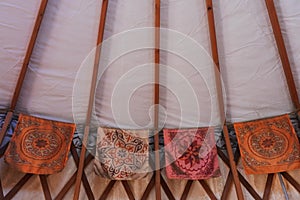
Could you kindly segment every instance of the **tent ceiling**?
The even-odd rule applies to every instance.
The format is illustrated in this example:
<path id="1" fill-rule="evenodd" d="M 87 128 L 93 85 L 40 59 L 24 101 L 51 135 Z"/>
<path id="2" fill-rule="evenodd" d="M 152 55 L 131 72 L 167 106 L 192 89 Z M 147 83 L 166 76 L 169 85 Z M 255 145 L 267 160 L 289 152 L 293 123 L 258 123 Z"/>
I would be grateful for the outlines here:
<path id="1" fill-rule="evenodd" d="M 221 71 L 224 83 L 227 120 L 232 122 L 248 120 L 276 115 L 292 111 L 292 107 L 272 32 L 265 7 L 262 1 L 237 1 L 215 1 L 216 28 L 219 48 Z M 96 1 L 85 2 L 75 1 L 71 3 L 66 1 L 50 1 L 47 7 L 45 15 L 30 62 L 29 69 L 18 104 L 17 111 L 35 115 L 67 121 L 73 121 L 72 108 L 73 88 L 77 74 L 82 64 L 93 48 L 96 40 L 100 2 Z M 8 107 L 17 78 L 38 7 L 39 2 L 33 1 L 25 3 L 16 0 L 1 2 L 1 22 L 1 73 L 1 110 Z M 208 28 L 204 3 L 194 0 L 189 1 L 162 1 L 161 14 L 161 27 L 170 29 L 183 33 L 188 37 L 184 40 L 193 39 L 209 52 Z M 110 64 L 100 82 L 96 99 L 96 106 L 100 119 L 101 124 L 107 126 L 117 126 L 111 107 L 112 95 L 118 80 L 132 68 L 145 64 L 151 64 L 153 60 L 153 55 L 149 49 L 143 49 L 122 55 Z M 111 1 L 109 5 L 107 21 L 105 32 L 105 39 L 110 39 L 117 34 L 137 28 L 151 27 L 153 23 L 153 10 L 151 1 L 140 1 L 136 0 L 128 2 Z M 211 111 L 215 101 L 214 96 L 214 86 L 205 84 L 205 79 L 194 68 L 199 66 L 193 66 L 185 60 L 184 55 L 175 55 L 170 52 L 161 52 L 161 63 L 179 72 L 183 77 L 187 79 L 196 95 L 195 100 L 199 104 L 202 125 L 208 123 L 211 117 L 216 118 L 219 114 Z M 176 127 L 182 119 L 182 127 L 193 127 L 196 123 L 189 123 L 184 119 L 182 111 L 187 110 L 191 119 L 198 114 L 195 110 L 180 106 L 182 95 L 178 97 L 178 93 L 190 96 L 189 91 L 185 90 L 183 86 L 176 91 L 172 91 L 172 84 L 179 78 L 169 70 L 162 70 L 161 75 L 161 83 L 167 86 L 160 91 L 161 104 L 167 112 L 166 127 Z M 299 70 L 296 66 L 299 61 L 300 42 L 297 36 L 299 29 L 299 14 L 295 0 L 276 3 L 282 27 L 298 89 L 300 88 Z M 145 79 L 145 85 L 135 91 L 131 99 L 126 99 L 122 104 L 130 108 L 130 114 L 135 122 L 122 121 L 120 126 L 133 127 L 147 124 L 151 127 L 149 112 L 152 102 L 152 89 L 147 82 L 151 81 L 151 65 L 139 75 Z M 114 49 L 126 46 L 126 40 L 121 44 L 116 44 L 113 40 L 106 47 L 103 59 L 109 60 Z M 138 84 L 133 77 L 138 75 L 134 74 L 122 82 L 134 86 Z M 77 96 L 79 102 L 85 102 L 88 94 Z M 163 37 L 161 43 L 167 48 L 172 48 Z M 178 41 L 178 46 L 186 45 L 186 41 Z M 82 109 L 78 111 L 79 115 L 85 112 L 83 103 Z M 145 38 L 150 44 L 154 37 Z M 212 94 L 208 93 L 207 87 L 211 88 Z M 198 52 L 192 52 L 193 55 L 201 54 Z M 131 100 L 131 106 L 125 105 Z M 86 78 L 85 85 L 90 80 Z"/>
<path id="2" fill-rule="evenodd" d="M 77 123 L 82 124 L 84 120 L 90 77 L 91 56 L 96 42 L 101 2 L 96 0 L 88 1 L 78 0 L 68 1 L 54 0 L 49 1 L 30 62 L 29 67 L 18 103 L 17 111 L 56 120 L 73 122 L 75 115 Z M 214 0 L 217 35 L 226 106 L 226 117 L 228 122 L 237 122 L 283 114 L 294 110 L 288 91 L 264 1 L 256 0 Z M 214 110 L 217 104 L 211 64 L 203 52 L 210 50 L 208 28 L 204 1 L 161 0 L 161 28 L 172 29 L 171 33 L 179 32 L 187 37 L 175 41 L 162 34 L 161 43 L 166 49 L 179 48 L 194 42 L 202 47 L 203 53 L 186 48 L 184 52 L 192 56 L 187 60 L 185 55 L 177 55 L 170 51 L 162 51 L 160 59 L 163 66 L 160 76 L 162 86 L 160 96 L 162 115 L 163 126 L 168 128 L 219 125 L 219 114 Z M 95 108 L 100 125 L 105 126 L 128 128 L 152 127 L 153 77 L 153 51 L 147 47 L 121 55 L 111 63 L 101 78 L 97 90 Z M 0 0 L 0 109 L 8 109 L 40 2 L 32 0 Z M 122 33 L 130 30 L 153 27 L 154 21 L 153 1 L 128 0 L 110 0 L 105 33 L 106 45 L 102 52 L 101 63 L 106 65 L 119 50 L 134 42 L 122 39 Z M 298 92 L 300 92 L 300 38 L 300 5 L 297 0 L 275 1 Z M 250 177 L 253 185 L 263 191 L 260 181 L 267 177 Z M 154 45 L 154 37 L 146 34 L 139 42 Z M 119 119 L 117 109 L 126 107 L 130 114 Z M 225 180 L 221 180 L 211 180 L 210 184 L 215 186 L 217 192 Z M 186 105 L 190 101 L 195 101 L 199 109 Z M 177 186 L 171 183 L 173 189 L 183 188 L 184 182 Z M 6 175 L 3 183 L 9 183 L 11 177 Z M 118 88 L 124 96 L 119 96 L 114 93 Z M 66 170 L 72 171 L 73 165 L 69 163 Z M 193 197 L 197 197 L 201 192 L 194 190 Z M 55 178 L 50 178 L 51 184 L 56 185 Z M 100 180 L 96 180 L 92 187 L 96 188 Z M 11 170 L 1 162 L 1 168 Z M 192 58 L 196 58 L 196 65 L 191 64 Z M 223 166 L 222 173 L 227 173 L 227 168 Z M 134 187 L 139 188 L 139 183 L 133 183 Z M 26 186 L 30 190 L 37 185 Z M 92 174 L 92 166 L 87 173 Z M 300 195 L 292 193 L 296 199 Z M 117 197 L 123 194 L 114 192 Z M 136 90 L 124 90 L 132 87 Z M 138 67 L 143 70 L 133 71 Z"/>

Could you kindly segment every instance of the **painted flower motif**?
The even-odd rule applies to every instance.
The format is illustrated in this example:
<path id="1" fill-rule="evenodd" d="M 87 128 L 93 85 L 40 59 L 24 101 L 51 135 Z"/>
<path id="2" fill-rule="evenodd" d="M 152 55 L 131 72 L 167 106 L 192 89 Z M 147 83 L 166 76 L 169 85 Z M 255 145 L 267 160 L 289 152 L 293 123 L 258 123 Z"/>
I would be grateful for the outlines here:
<path id="1" fill-rule="evenodd" d="M 129 131 L 118 129 L 101 128 L 99 132 L 101 140 L 97 145 L 97 155 L 99 159 L 100 163 L 99 167 L 97 166 L 98 173 L 105 177 L 117 180 L 130 179 L 136 176 L 139 177 L 137 173 L 140 170 L 147 167 L 148 153 L 148 141 L 138 137 L 133 134 Z M 144 176 L 143 172 L 140 177 Z M 98 166 L 97 162 L 99 161 L 95 161 Z"/>
<path id="2" fill-rule="evenodd" d="M 288 171 L 299 168 L 300 164 L 299 159 L 299 142 L 296 133 L 289 115 L 285 114 L 280 116 L 246 122 L 235 123 L 234 126 L 240 148 L 242 161 L 244 166 L 245 174 L 259 174 L 276 173 L 284 171 Z M 254 128 L 250 131 L 245 130 L 250 126 Z"/>
<path id="3" fill-rule="evenodd" d="M 35 145 L 39 148 L 43 148 L 47 146 L 48 144 L 49 143 L 45 140 L 43 139 L 39 139 L 35 141 Z"/>
<path id="4" fill-rule="evenodd" d="M 205 179 L 212 177 L 220 176 L 220 172 L 218 164 L 217 151 L 215 144 L 214 135 L 212 129 L 208 131 L 208 128 L 199 128 L 197 129 L 165 129 L 164 132 L 165 145 L 169 148 L 166 149 L 166 173 L 168 178 L 175 179 L 188 179 L 192 180 Z"/>
<path id="5" fill-rule="evenodd" d="M 272 138 L 265 138 L 262 142 L 262 146 L 266 148 L 269 148 L 274 145 L 274 140 L 273 142 Z"/>
<path id="6" fill-rule="evenodd" d="M 121 149 L 117 151 L 118 157 L 125 158 L 127 156 L 127 152 L 123 149 Z"/>
<path id="7" fill-rule="evenodd" d="M 199 152 L 200 152 L 201 145 L 196 142 L 198 141 L 193 141 L 189 147 L 186 150 L 183 154 L 183 155 L 178 158 L 183 161 L 184 161 L 185 165 L 188 165 L 188 163 L 190 167 L 194 166 L 195 164 L 199 164 L 200 162 Z"/>

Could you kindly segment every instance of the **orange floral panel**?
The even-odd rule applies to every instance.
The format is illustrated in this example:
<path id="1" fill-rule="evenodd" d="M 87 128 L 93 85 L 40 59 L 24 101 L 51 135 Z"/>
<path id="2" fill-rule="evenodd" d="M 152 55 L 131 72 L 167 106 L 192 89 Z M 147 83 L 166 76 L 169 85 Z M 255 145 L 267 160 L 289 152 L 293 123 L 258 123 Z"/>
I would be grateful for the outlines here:
<path id="1" fill-rule="evenodd" d="M 245 171 L 248 174 L 257 174 L 274 173 L 292 170 L 300 168 L 300 158 L 299 143 L 294 128 L 293 128 L 288 115 L 281 116 L 265 119 L 254 121 L 239 123 L 235 123 L 234 126 L 238 141 L 242 160 Z"/>
<path id="2" fill-rule="evenodd" d="M 147 130 L 127 130 L 111 128 L 99 128 L 98 133 L 96 150 L 96 154 L 94 164 L 96 174 L 109 179 L 114 180 L 132 180 L 144 178 L 151 169 L 149 165 L 149 136 Z"/>
<path id="3" fill-rule="evenodd" d="M 169 179 L 186 179 L 195 180 L 206 179 L 220 176 L 220 171 L 218 161 L 217 151 L 214 134 L 214 130 L 211 126 L 210 128 L 184 129 L 164 129 L 165 156 L 166 162 L 166 174 Z"/>
<path id="4" fill-rule="evenodd" d="M 61 171 L 64 167 L 67 161 L 70 147 L 75 129 L 75 124 L 47 120 L 31 116 L 20 114 L 18 123 L 7 150 L 5 154 L 5 161 L 18 170 L 25 173 L 40 174 L 53 174 Z"/>

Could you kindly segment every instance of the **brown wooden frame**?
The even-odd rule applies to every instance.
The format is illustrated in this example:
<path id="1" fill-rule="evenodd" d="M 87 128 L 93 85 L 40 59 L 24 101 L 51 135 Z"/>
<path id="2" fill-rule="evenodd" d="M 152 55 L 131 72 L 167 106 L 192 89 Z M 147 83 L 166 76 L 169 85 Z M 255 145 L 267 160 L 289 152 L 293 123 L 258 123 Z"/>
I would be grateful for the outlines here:
<path id="1" fill-rule="evenodd" d="M 25 55 L 21 69 L 13 95 L 8 112 L 5 118 L 4 123 L 0 131 L 0 144 L 2 143 L 5 136 L 8 128 L 13 117 L 22 86 L 24 81 L 31 55 L 32 55 L 33 50 L 37 37 L 41 24 L 45 11 L 47 6 L 48 0 L 41 0 L 41 1 L 32 32 L 26 51 Z M 12 189 L 8 194 L 4 196 L 3 191 L 2 184 L 0 178 L 0 198 L 3 199 L 11 199 L 21 188 L 29 179 L 32 175 L 30 174 L 26 174 Z M 43 189 L 47 190 L 47 185 L 45 182 L 45 178 L 41 176 L 41 180 L 43 183 Z M 1 158 L 4 155 L 0 155 Z"/>
<path id="2" fill-rule="evenodd" d="M 243 199 L 243 195 L 240 183 L 247 189 L 254 199 L 260 200 L 270 198 L 272 182 L 274 178 L 274 174 L 268 174 L 263 196 L 262 198 L 258 194 L 236 168 L 236 164 L 240 156 L 238 148 L 233 155 L 233 153 L 229 138 L 228 129 L 225 123 L 223 128 L 226 145 L 228 153 L 228 158 L 222 150 L 218 149 L 218 155 L 226 165 L 230 168 L 221 198 L 222 199 L 227 199 L 231 185 L 234 181 L 237 192 L 238 199 Z M 273 0 L 265 0 L 278 50 L 286 78 L 290 94 L 297 111 L 300 109 L 299 100 L 289 61 L 281 31 Z M 58 200 L 63 199 L 66 194 L 75 182 L 78 195 L 80 191 L 80 184 L 82 180 L 88 199 L 93 200 L 95 198 L 83 169 L 92 161 L 93 157 L 90 153 L 85 157 L 86 150 L 82 150 L 79 158 L 73 142 L 70 151 L 78 169 L 72 176 L 55 198 Z M 40 9 L 28 47 L 24 61 L 11 104 L 11 107 L 5 119 L 4 127 L 1 131 L 0 136 L 1 141 L 4 138 L 6 130 L 12 118 L 25 74 L 38 32 L 46 6 L 48 0 L 42 0 Z M 155 112 L 155 132 L 154 136 L 155 148 L 155 160 L 151 162 L 155 165 L 156 169 L 141 199 L 146 199 L 154 186 L 156 194 L 156 199 L 161 199 L 161 186 L 170 200 L 175 199 L 167 184 L 161 175 L 159 155 L 158 124 L 158 109 Z M 155 87 L 154 103 L 159 105 L 159 50 L 160 4 L 160 0 L 155 0 L 155 25 L 156 29 L 155 34 L 155 80 L 154 89 Z M 212 0 L 206 0 L 212 52 L 213 59 L 219 71 L 219 64 L 215 29 L 214 25 L 214 21 Z M 34 174 L 25 174 L 13 188 L 4 196 L 0 178 L 0 199 L 12 199 L 14 196 L 31 177 Z M 102 13 L 106 13 L 107 9 L 108 0 L 103 0 L 104 8 L 102 5 L 101 17 L 99 29 L 99 34 L 103 36 L 97 39 L 97 45 L 101 43 L 103 39 L 104 26 L 105 22 L 105 17 Z M 44 195 L 46 200 L 52 199 L 47 180 L 47 175 L 39 175 Z M 282 176 L 300 193 L 300 184 L 286 172 L 281 172 Z M 106 187 L 99 199 L 106 199 L 113 187 L 116 181 L 112 179 Z M 198 180 L 206 192 L 210 199 L 217 199 L 207 184 L 204 180 Z M 130 186 L 127 181 L 121 181 L 128 197 L 131 200 L 135 199 Z M 193 181 L 189 180 L 186 185 L 183 193 L 181 197 L 182 200 L 187 199 Z M 219 93 L 219 99 L 222 109 L 224 106 L 221 99 L 222 94 Z M 99 63 L 100 55 L 100 50 L 98 50 L 99 57 L 95 58 L 95 63 Z M 85 148 L 84 142 L 82 148 Z"/>
<path id="3" fill-rule="evenodd" d="M 101 46 L 99 46 L 103 41 L 104 32 L 106 17 L 109 0 L 103 0 L 102 3 L 100 18 L 100 22 L 98 31 L 98 35 L 96 45 L 96 51 L 95 55 L 93 72 L 92 77 L 90 92 L 88 107 L 88 109 L 86 115 L 86 119 L 82 144 L 82 147 L 79 162 L 77 174 L 76 178 L 74 195 L 73 199 L 78 200 L 80 192 L 80 189 L 84 167 L 84 162 L 86 155 L 86 147 L 89 135 L 90 124 L 91 122 L 93 105 L 95 93 L 96 88 L 97 84 L 98 68 L 100 59 L 101 51 Z"/>
<path id="4" fill-rule="evenodd" d="M 25 77 L 28 67 L 28 66 L 33 50 L 37 37 L 41 24 L 46 8 L 48 1 L 49 0 L 41 0 L 41 2 L 32 33 L 27 47 L 25 56 L 21 69 L 15 89 L 13 95 L 10 105 L 9 111 L 6 116 L 4 123 L 0 131 L 0 144 L 2 143 L 9 125 L 12 119 L 17 103 L 20 93 Z"/>
<path id="5" fill-rule="evenodd" d="M 233 182 L 234 180 L 237 196 L 239 200 L 243 200 L 245 198 L 244 197 L 237 171 L 236 164 L 234 160 L 234 156 L 230 141 L 229 133 L 228 131 L 228 127 L 226 126 L 225 113 L 223 96 L 222 91 L 222 86 L 220 74 L 220 69 L 218 51 L 216 34 L 214 17 L 213 8 L 213 4 L 212 0 L 206 0 L 206 4 L 208 21 L 210 40 L 211 44 L 212 58 L 217 69 L 214 69 L 215 71 L 216 86 L 217 90 L 217 95 L 219 106 L 219 112 L 221 116 L 221 120 L 223 121 L 224 119 L 223 129 L 223 133 L 224 137 L 230 165 L 231 172 L 233 176 Z"/>
<path id="6" fill-rule="evenodd" d="M 154 106 L 155 104 L 154 111 L 154 142 L 155 164 L 155 172 L 154 170 L 155 178 L 155 184 L 156 200 L 161 200 L 161 182 L 160 167 L 159 136 L 159 109 L 157 105 L 159 104 L 159 72 L 160 66 L 159 68 L 160 60 L 160 0 L 155 0 L 155 39 L 154 60 L 155 65 L 154 72 Z"/>

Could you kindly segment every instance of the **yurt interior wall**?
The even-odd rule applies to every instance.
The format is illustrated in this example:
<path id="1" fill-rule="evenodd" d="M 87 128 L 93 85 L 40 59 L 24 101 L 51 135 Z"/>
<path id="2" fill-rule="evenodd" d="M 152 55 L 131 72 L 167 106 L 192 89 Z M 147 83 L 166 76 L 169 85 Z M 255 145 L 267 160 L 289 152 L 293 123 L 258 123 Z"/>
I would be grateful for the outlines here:
<path id="1" fill-rule="evenodd" d="M 211 56 L 211 47 L 206 0 L 160 0 L 160 6 L 159 99 L 159 107 L 154 107 L 155 87 L 155 15 L 155 0 L 109 0 L 104 31 L 104 39 L 101 50 L 98 78 L 93 109 L 93 120 L 88 143 L 88 152 L 92 152 L 96 144 L 98 127 L 107 127 L 125 129 L 153 129 L 155 120 L 154 111 L 158 111 L 159 128 L 164 129 L 183 129 L 214 126 L 222 127 L 223 120 L 220 114 L 214 66 Z M 81 142 L 90 93 L 90 87 L 102 2 L 101 0 L 49 0 L 38 33 L 14 114 L 24 113 L 29 115 L 63 122 L 76 123 L 77 130 L 74 136 L 74 145 Z M 213 7 L 221 78 L 226 121 L 232 141 L 233 151 L 237 147 L 231 124 L 281 115 L 295 111 L 282 66 L 265 2 L 261 0 L 213 0 Z M 0 104 L 2 125 L 10 104 L 42 1 L 28 0 L 0 0 Z M 73 199 L 75 177 L 77 168 L 71 153 L 65 167 L 61 172 L 47 176 L 31 175 L 12 197 L 5 198 L 18 183 L 25 175 L 6 163 L 3 156 L 17 122 L 15 117 L 10 125 L 1 147 L 0 174 L 1 184 L 0 199 L 55 199 L 73 175 L 73 182 L 62 198 Z M 221 176 L 198 181 L 174 179 L 168 179 L 165 174 L 165 169 L 161 169 L 161 199 L 180 199 L 185 195 L 185 199 L 215 199 L 209 194 L 210 190 L 217 199 L 237 199 L 236 191 L 228 163 L 218 156 Z M 95 174 L 93 160 L 85 167 L 86 185 L 81 184 L 80 199 L 99 199 L 104 191 L 107 199 L 141 199 L 148 186 L 151 190 L 145 199 L 157 199 L 152 171 L 144 179 L 112 182 Z M 300 199 L 299 170 L 274 174 L 272 182 L 267 174 L 250 175 L 245 173 L 241 159 L 236 164 L 242 184 L 244 199 L 262 199 L 269 188 L 268 199 L 285 199 L 287 194 L 289 199 Z M 298 93 L 300 88 L 300 4 L 297 0 L 276 0 L 275 6 L 290 64 Z M 221 130 L 215 131 L 217 147 L 224 153 L 226 159 L 227 153 Z M 49 191 L 41 184 L 41 179 L 46 179 Z M 252 196 L 246 181 L 258 196 Z M 292 120 L 297 131 L 298 125 L 295 116 Z M 114 182 L 109 192 L 105 191 L 106 187 Z M 162 153 L 161 166 L 165 163 Z M 154 146 L 150 137 L 150 147 Z M 163 149 L 163 140 L 159 147 Z"/>

